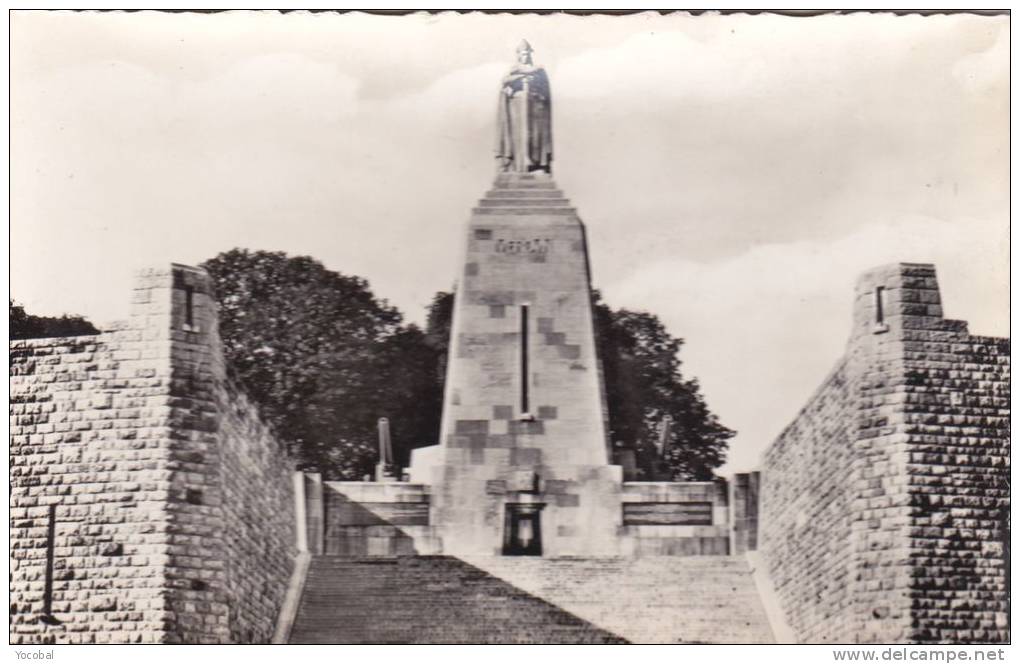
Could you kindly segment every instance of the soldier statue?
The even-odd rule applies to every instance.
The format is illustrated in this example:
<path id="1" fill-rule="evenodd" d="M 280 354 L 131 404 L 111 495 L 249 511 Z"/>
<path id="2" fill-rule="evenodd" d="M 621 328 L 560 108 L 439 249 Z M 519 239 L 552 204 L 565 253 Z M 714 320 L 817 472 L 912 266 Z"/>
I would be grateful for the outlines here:
<path id="1" fill-rule="evenodd" d="M 551 98 L 548 78 L 544 69 L 533 65 L 532 56 L 533 49 L 527 41 L 523 40 L 517 49 L 518 62 L 503 80 L 499 100 L 496 155 L 501 171 L 526 173 L 536 171 L 551 172 L 552 150 L 551 109 Z"/>

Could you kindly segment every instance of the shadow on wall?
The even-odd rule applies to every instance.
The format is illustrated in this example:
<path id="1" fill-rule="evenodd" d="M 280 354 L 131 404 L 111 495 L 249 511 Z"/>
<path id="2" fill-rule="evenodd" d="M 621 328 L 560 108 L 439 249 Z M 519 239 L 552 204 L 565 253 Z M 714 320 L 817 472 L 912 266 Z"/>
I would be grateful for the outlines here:
<path id="1" fill-rule="evenodd" d="M 326 527 L 324 535 L 324 553 L 328 555 L 349 556 L 412 556 L 418 554 L 413 538 L 402 531 L 399 522 L 408 520 L 394 517 L 391 504 L 362 504 L 326 487 L 327 495 L 323 508 Z"/>

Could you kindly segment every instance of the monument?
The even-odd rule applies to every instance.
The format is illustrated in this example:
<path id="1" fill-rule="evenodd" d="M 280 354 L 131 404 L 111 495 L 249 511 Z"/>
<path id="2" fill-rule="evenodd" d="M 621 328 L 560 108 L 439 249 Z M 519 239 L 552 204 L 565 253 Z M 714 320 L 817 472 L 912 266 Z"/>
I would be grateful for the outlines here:
<path id="1" fill-rule="evenodd" d="M 379 451 L 379 461 L 376 468 L 376 481 L 394 481 L 399 478 L 395 462 L 391 439 L 388 418 L 383 417 L 378 419 L 377 425 L 378 429 Z"/>
<path id="2" fill-rule="evenodd" d="M 445 554 L 576 555 L 617 553 L 621 511 L 621 469 L 610 464 L 603 385 L 595 341 L 585 226 L 552 179 L 551 97 L 546 72 L 532 63 L 530 46 L 525 40 L 518 49 L 518 63 L 502 81 L 499 97 L 497 149 L 498 172 L 493 186 L 474 210 L 468 224 L 463 265 L 455 300 L 440 446 L 428 483 L 433 487 L 432 522 L 438 529 Z"/>
<path id="3" fill-rule="evenodd" d="M 551 111 L 551 96 L 548 78 L 544 69 L 534 66 L 531 55 L 533 50 L 527 40 L 523 40 L 517 49 L 518 62 L 503 80 L 498 109 L 498 125 L 496 154 L 502 171 L 513 172 L 551 171 L 552 150 Z"/>
<path id="4" fill-rule="evenodd" d="M 211 277 L 202 269 L 175 264 L 142 271 L 132 292 L 132 317 L 95 335 L 17 340 L 11 343 L 10 639 L 14 643 L 598 643 L 613 642 L 1000 643 L 1009 642 L 1010 341 L 970 334 L 966 322 L 945 318 L 934 265 L 902 263 L 872 269 L 858 281 L 847 349 L 810 401 L 767 450 L 758 471 L 705 481 L 625 481 L 610 455 L 603 384 L 595 342 L 584 225 L 552 180 L 551 100 L 547 78 L 525 41 L 500 89 L 496 182 L 469 217 L 454 311 L 440 445 L 415 451 L 408 482 L 395 462 L 388 420 L 380 418 L 377 480 L 337 481 L 293 468 L 297 461 L 228 374 Z M 675 421 L 666 420 L 656 450 L 664 452 Z"/>

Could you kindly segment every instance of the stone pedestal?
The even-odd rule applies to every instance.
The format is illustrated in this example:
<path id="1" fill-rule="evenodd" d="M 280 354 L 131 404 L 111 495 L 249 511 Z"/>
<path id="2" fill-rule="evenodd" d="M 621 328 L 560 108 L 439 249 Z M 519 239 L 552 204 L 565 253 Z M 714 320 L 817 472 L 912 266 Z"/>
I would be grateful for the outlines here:
<path id="1" fill-rule="evenodd" d="M 377 463 L 375 469 L 375 481 L 380 482 L 397 482 L 401 479 L 397 468 L 389 464 L 383 463 Z"/>
<path id="2" fill-rule="evenodd" d="M 621 525 L 620 468 L 610 464 L 601 373 L 595 345 L 584 225 L 547 174 L 499 174 L 493 188 L 474 210 L 469 225 L 464 265 L 456 295 L 441 436 L 441 455 L 431 473 L 433 492 L 432 522 L 441 532 L 444 552 L 454 554 L 500 554 L 503 545 L 507 506 L 521 492 L 532 494 L 545 504 L 541 519 L 543 556 L 610 554 L 618 553 L 618 529 Z"/>

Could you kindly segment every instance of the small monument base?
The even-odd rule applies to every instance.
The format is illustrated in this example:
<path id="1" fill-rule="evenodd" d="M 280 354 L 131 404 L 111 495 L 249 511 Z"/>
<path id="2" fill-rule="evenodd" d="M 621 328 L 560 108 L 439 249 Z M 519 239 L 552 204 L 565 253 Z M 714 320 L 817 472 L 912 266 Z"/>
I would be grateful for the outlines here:
<path id="1" fill-rule="evenodd" d="M 401 480 L 396 469 L 388 464 L 382 463 L 376 464 L 375 481 L 380 482 L 397 482 Z"/>

